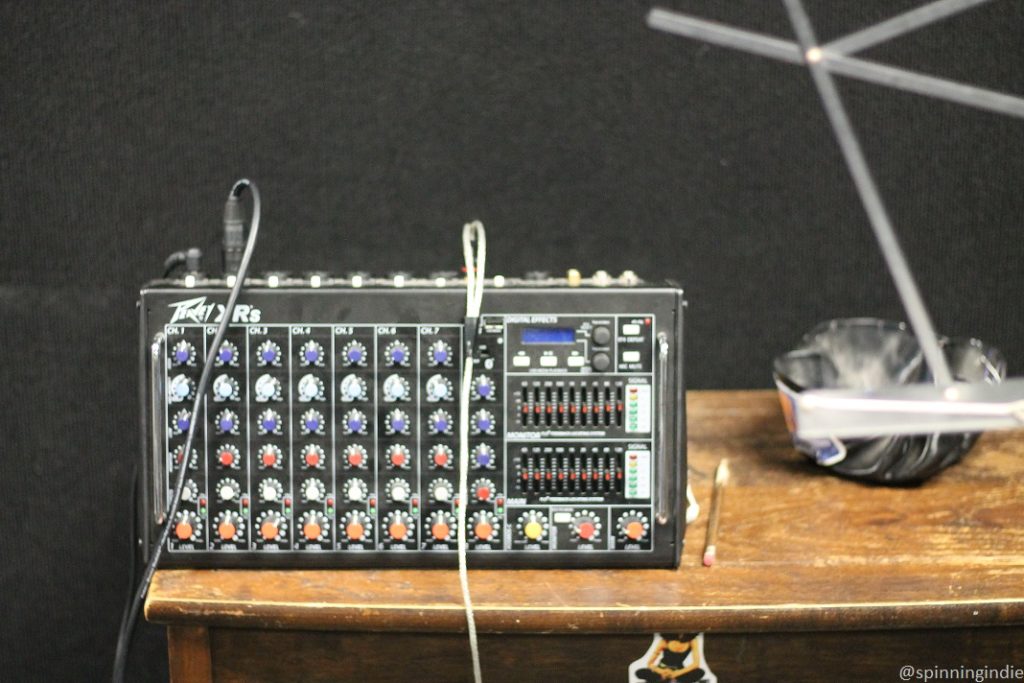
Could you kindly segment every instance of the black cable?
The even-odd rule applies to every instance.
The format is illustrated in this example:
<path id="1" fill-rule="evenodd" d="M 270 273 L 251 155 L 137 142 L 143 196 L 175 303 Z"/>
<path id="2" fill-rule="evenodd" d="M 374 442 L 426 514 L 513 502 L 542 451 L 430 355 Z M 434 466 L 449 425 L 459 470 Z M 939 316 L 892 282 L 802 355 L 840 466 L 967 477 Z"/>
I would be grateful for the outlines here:
<path id="1" fill-rule="evenodd" d="M 112 677 L 113 683 L 123 683 L 128 655 L 137 620 L 150 585 L 179 507 L 188 469 L 188 463 L 194 439 L 198 419 L 191 419 L 183 451 L 184 455 L 178 474 L 174 491 L 164 524 L 152 549 L 149 560 L 120 625 Z M 209 349 L 198 384 L 191 415 L 198 416 L 213 369 L 218 350 L 225 336 L 238 297 L 242 288 L 256 242 L 259 227 L 261 204 L 257 187 L 246 178 L 236 182 L 228 196 L 227 205 L 237 208 L 241 193 L 248 187 L 253 197 L 253 212 L 247 241 L 239 264 L 234 283 L 225 306 L 224 314 Z"/>

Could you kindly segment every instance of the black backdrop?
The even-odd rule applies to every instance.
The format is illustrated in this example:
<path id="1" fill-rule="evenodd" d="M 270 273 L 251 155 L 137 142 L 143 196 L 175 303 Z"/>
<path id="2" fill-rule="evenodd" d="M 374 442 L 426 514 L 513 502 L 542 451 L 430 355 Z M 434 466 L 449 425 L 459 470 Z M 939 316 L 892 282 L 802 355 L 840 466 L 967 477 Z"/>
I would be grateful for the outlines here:
<path id="1" fill-rule="evenodd" d="M 68 3 L 4 2 L 0 11 L 2 90 L 0 150 L 0 376 L 2 419 L 0 466 L 0 679 L 97 680 L 107 675 L 126 579 L 129 470 L 136 453 L 136 290 L 175 248 L 216 243 L 221 205 L 230 183 L 243 173 L 261 183 L 266 213 L 254 269 L 421 271 L 457 267 L 459 227 L 476 216 L 489 227 L 491 273 L 632 268 L 648 278 L 676 277 L 689 288 L 688 375 L 696 388 L 768 386 L 770 358 L 819 320 L 848 315 L 902 316 L 806 72 L 800 69 L 651 32 L 644 27 L 645 2 L 337 3 Z M 982 337 L 1003 349 L 1017 369 L 1024 357 L 1024 317 L 1019 306 L 1024 123 L 855 82 L 840 85 L 940 331 Z M 1020 3 L 995 3 L 867 53 L 868 57 L 1009 92 L 1024 93 L 1024 12 Z M 791 36 L 780 2 L 674 0 L 665 4 L 772 34 Z M 808 7 L 823 39 L 878 21 L 917 2 L 813 0 Z M 161 630 L 148 626 L 140 635 L 135 669 L 140 679 L 166 676 Z"/>

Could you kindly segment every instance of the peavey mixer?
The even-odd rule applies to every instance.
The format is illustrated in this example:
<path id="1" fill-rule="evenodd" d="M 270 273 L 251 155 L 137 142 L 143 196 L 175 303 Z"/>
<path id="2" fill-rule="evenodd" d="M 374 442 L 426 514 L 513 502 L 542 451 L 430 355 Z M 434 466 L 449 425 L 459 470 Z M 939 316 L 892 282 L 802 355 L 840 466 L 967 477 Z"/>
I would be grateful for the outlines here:
<path id="1" fill-rule="evenodd" d="M 123 682 L 134 629 L 157 567 L 457 567 L 475 681 L 483 679 L 467 567 L 672 567 L 679 564 L 686 518 L 685 390 L 683 376 L 683 293 L 675 284 L 649 285 L 628 271 L 614 279 L 602 270 L 585 279 L 573 269 L 562 279 L 534 273 L 522 279 L 486 276 L 486 234 L 479 220 L 462 226 L 463 275 L 441 272 L 423 280 L 400 273 L 383 280 L 356 273 L 339 279 L 318 272 L 298 279 L 280 274 L 247 277 L 259 230 L 261 203 L 256 184 L 244 178 L 233 184 L 224 207 L 224 279 L 204 277 L 198 248 L 170 255 L 163 278 L 144 287 L 139 299 L 142 438 L 137 537 L 146 554 L 144 571 L 126 605 L 118 634 L 113 681 Z M 241 198 L 248 189 L 254 205 L 247 232 Z M 180 279 L 167 278 L 181 264 L 187 269 Z"/>
<path id="2" fill-rule="evenodd" d="M 270 275 L 246 280 L 222 344 L 198 416 L 191 413 L 200 373 L 224 310 L 228 282 L 194 278 L 156 281 L 142 289 L 140 303 L 146 449 L 141 510 L 144 547 L 151 546 L 181 467 L 189 469 L 161 566 L 230 567 L 455 566 L 458 505 L 467 504 L 468 563 L 480 567 L 677 566 L 685 527 L 686 466 L 683 364 L 683 292 L 673 285 L 649 285 L 632 276 L 567 277 L 489 278 L 475 339 L 469 415 L 469 484 L 467 501 L 458 500 L 459 410 L 466 290 L 465 279 L 449 273 L 425 279 Z M 197 421 L 192 452 L 183 452 L 191 421 Z"/>

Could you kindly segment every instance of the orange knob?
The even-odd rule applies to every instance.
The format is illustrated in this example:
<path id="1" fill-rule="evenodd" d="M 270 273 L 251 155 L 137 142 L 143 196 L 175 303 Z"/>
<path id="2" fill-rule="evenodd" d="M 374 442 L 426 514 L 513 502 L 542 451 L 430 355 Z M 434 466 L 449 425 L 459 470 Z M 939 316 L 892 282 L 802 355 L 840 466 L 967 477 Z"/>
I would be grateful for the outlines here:
<path id="1" fill-rule="evenodd" d="M 193 534 L 193 527 L 188 521 L 182 521 L 177 523 L 175 529 L 175 533 L 178 539 L 182 541 L 189 540 Z"/>
<path id="2" fill-rule="evenodd" d="M 625 532 L 627 537 L 632 540 L 640 540 L 646 534 L 642 523 L 638 521 L 630 521 L 625 528 Z"/>
<path id="3" fill-rule="evenodd" d="M 389 533 L 394 540 L 404 540 L 408 530 L 405 524 L 401 522 L 393 522 L 389 527 Z"/>
<path id="4" fill-rule="evenodd" d="M 273 521 L 264 521 L 260 528 L 260 533 L 264 540 L 270 541 L 274 540 L 278 537 L 279 529 L 278 524 Z"/>
<path id="5" fill-rule="evenodd" d="M 365 531 L 363 526 L 360 522 L 352 521 L 346 527 L 346 533 L 348 538 L 353 541 L 357 541 L 362 539 Z"/>
<path id="6" fill-rule="evenodd" d="M 475 525 L 474 532 L 477 538 L 481 540 L 486 540 L 490 539 L 493 532 L 493 528 L 491 524 L 485 521 L 481 521 Z"/>
<path id="7" fill-rule="evenodd" d="M 443 522 L 438 522 L 433 525 L 432 529 L 432 533 L 435 539 L 440 541 L 447 539 L 450 533 L 449 525 Z"/>
<path id="8" fill-rule="evenodd" d="M 303 528 L 303 532 L 306 539 L 312 541 L 317 540 L 321 535 L 321 526 L 315 522 L 307 522 Z"/>
<path id="9" fill-rule="evenodd" d="M 232 522 L 225 520 L 220 523 L 218 527 L 218 532 L 221 539 L 226 541 L 233 539 L 237 531 L 236 527 Z"/>

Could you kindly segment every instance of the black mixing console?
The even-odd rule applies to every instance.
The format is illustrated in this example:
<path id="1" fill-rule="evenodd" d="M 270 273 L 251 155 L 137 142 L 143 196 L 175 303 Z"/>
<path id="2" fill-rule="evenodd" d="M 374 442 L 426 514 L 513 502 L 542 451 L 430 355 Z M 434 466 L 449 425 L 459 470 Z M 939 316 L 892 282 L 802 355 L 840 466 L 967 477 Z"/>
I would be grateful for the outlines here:
<path id="1" fill-rule="evenodd" d="M 682 549 L 686 480 L 682 291 L 673 285 L 652 286 L 631 278 L 488 280 L 476 342 L 469 426 L 469 500 L 458 501 L 459 397 L 463 350 L 465 282 L 448 276 L 421 280 L 274 276 L 245 283 L 199 415 L 190 414 L 194 392 L 229 290 L 223 280 L 156 281 L 142 290 L 140 302 L 145 445 L 142 517 L 145 546 L 150 546 L 180 467 L 190 470 L 161 566 L 306 567 L 455 565 L 458 505 L 466 503 L 471 567 L 676 566 Z M 192 420 L 198 421 L 192 453 L 182 450 Z"/>

